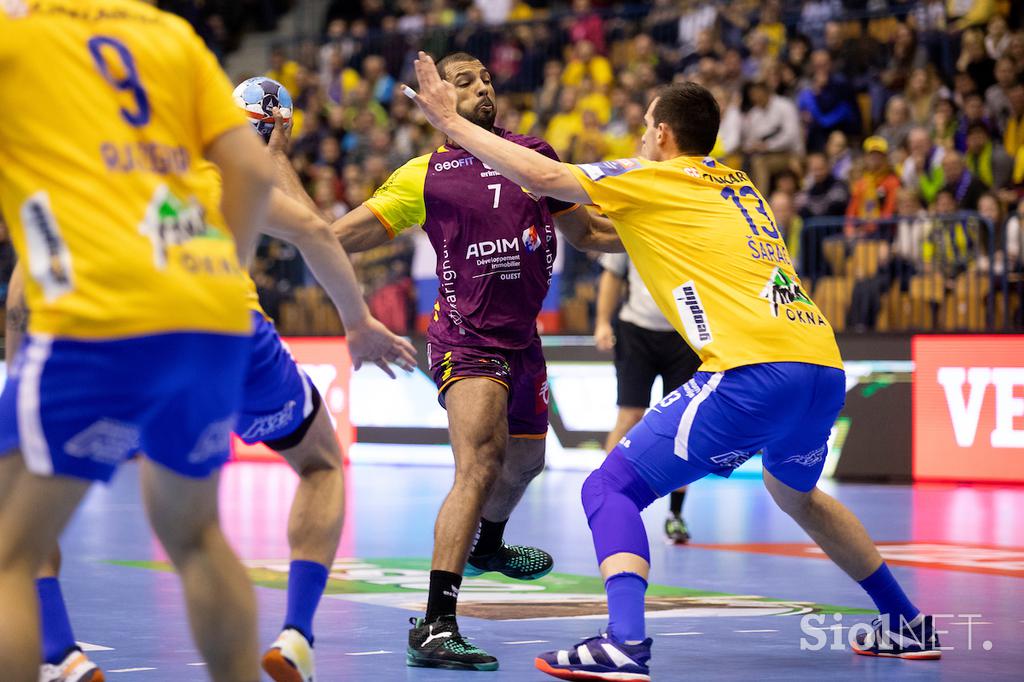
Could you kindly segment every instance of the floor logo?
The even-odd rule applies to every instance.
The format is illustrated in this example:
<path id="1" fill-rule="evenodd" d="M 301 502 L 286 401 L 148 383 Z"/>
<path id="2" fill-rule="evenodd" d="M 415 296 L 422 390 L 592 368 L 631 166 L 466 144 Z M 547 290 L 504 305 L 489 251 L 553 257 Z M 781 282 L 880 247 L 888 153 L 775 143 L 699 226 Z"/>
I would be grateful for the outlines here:
<path id="1" fill-rule="evenodd" d="M 459 613 L 467 616 L 502 621 L 557 619 L 603 619 L 608 616 L 603 582 L 599 577 L 552 573 L 538 582 L 526 583 L 495 574 L 464 580 L 460 592 Z M 333 564 L 325 596 L 420 612 L 424 610 L 429 584 L 429 559 L 389 559 L 339 559 Z M 648 618 L 803 615 L 817 613 L 867 614 L 868 610 L 799 601 L 789 601 L 749 595 L 737 595 L 652 584 L 647 591 L 647 612 Z M 288 560 L 249 560 L 244 562 L 254 583 L 263 587 L 287 589 Z M 121 565 L 169 571 L 171 566 L 164 562 L 112 562 Z"/>

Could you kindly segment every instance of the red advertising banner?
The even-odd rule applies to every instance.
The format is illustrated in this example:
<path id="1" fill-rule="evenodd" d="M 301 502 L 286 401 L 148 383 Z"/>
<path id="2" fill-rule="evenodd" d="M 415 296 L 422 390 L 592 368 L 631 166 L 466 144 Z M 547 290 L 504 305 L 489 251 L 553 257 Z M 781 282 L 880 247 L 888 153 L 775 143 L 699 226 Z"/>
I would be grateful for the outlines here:
<path id="1" fill-rule="evenodd" d="M 294 358 L 310 378 L 320 393 L 333 422 L 344 453 L 355 439 L 350 418 L 349 388 L 352 369 L 346 341 L 340 337 L 321 338 L 293 338 L 284 340 Z M 233 451 L 235 459 L 253 461 L 273 459 L 279 460 L 278 455 L 262 444 L 248 445 L 233 436 Z"/>
<path id="2" fill-rule="evenodd" d="M 915 480 L 935 480 L 981 482 L 1024 482 L 1024 336 L 915 336 L 912 343 L 914 366 L 913 395 L 913 476 Z"/>

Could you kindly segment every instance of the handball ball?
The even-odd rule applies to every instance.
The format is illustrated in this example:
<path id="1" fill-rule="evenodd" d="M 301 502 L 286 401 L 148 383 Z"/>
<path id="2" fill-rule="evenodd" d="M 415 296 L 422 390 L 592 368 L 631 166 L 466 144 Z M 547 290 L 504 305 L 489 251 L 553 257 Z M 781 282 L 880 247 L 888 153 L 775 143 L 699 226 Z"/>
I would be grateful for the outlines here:
<path id="1" fill-rule="evenodd" d="M 233 97 L 237 105 L 244 110 L 254 128 L 265 141 L 269 140 L 275 124 L 272 111 L 273 107 L 279 107 L 286 126 L 292 122 L 293 104 L 290 94 L 279 82 L 266 77 L 260 76 L 245 80 L 236 87 L 233 93 Z"/>

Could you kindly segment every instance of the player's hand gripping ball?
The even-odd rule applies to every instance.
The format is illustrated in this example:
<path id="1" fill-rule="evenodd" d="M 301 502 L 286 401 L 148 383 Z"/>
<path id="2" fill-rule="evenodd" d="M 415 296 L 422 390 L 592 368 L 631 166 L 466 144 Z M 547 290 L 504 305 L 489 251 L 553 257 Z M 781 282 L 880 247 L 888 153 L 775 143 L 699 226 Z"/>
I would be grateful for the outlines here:
<path id="1" fill-rule="evenodd" d="M 245 111 L 252 125 L 265 141 L 269 140 L 275 124 L 272 111 L 274 107 L 279 107 L 286 126 L 291 126 L 293 105 L 291 96 L 285 88 L 275 80 L 262 76 L 258 76 L 244 81 L 235 88 L 233 97 L 237 105 Z"/>

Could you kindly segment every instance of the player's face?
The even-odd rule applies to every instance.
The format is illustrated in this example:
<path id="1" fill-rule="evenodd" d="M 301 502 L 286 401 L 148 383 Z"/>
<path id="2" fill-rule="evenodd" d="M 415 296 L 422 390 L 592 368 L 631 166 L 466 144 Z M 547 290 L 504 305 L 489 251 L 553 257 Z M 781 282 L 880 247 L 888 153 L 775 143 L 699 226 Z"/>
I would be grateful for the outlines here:
<path id="1" fill-rule="evenodd" d="M 495 93 L 489 71 L 478 61 L 451 64 L 447 66 L 447 80 L 455 86 L 457 97 L 457 112 L 464 118 L 485 129 L 492 129 L 496 116 Z"/>
<path id="2" fill-rule="evenodd" d="M 642 136 L 641 141 L 641 148 L 640 155 L 645 158 L 655 161 L 662 161 L 661 145 L 664 141 L 664 133 L 659 126 L 655 125 L 653 113 L 659 98 L 655 98 L 650 104 L 644 116 L 645 126 L 645 131 Z"/>

